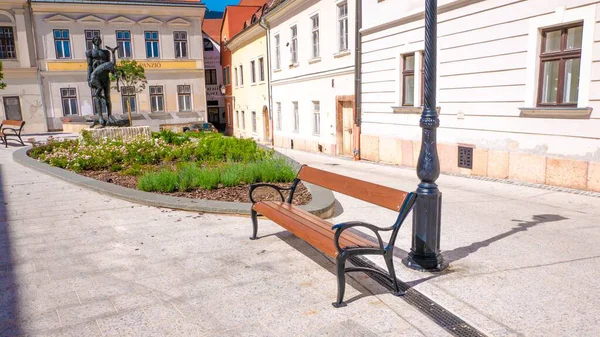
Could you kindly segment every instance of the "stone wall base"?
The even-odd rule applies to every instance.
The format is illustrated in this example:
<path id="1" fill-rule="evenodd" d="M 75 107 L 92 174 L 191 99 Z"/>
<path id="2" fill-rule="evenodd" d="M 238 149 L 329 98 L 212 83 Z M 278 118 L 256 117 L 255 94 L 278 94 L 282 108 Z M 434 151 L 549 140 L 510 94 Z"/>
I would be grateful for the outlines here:
<path id="1" fill-rule="evenodd" d="M 473 161 L 472 169 L 458 168 L 458 144 L 438 144 L 438 150 L 441 172 L 469 176 L 476 176 L 505 179 L 576 189 L 600 192 L 600 163 L 589 161 L 547 156 L 514 151 L 507 151 L 477 148 L 473 148 Z M 421 145 L 420 142 L 414 141 L 368 135 L 362 134 L 361 139 L 361 159 L 365 160 L 395 164 L 408 167 L 416 167 Z"/>
<path id="2" fill-rule="evenodd" d="M 294 149 L 308 152 L 321 153 L 332 155 L 336 155 L 336 145 L 322 142 L 316 140 L 284 136 L 274 135 L 274 146 L 276 147 Z"/>
<path id="3" fill-rule="evenodd" d="M 113 139 L 121 139 L 125 140 L 133 138 L 142 137 L 147 139 L 151 139 L 151 132 L 149 126 L 136 126 L 132 127 L 109 127 L 97 129 L 91 129 L 87 130 L 91 135 L 93 139 L 100 139 L 104 138 Z"/>

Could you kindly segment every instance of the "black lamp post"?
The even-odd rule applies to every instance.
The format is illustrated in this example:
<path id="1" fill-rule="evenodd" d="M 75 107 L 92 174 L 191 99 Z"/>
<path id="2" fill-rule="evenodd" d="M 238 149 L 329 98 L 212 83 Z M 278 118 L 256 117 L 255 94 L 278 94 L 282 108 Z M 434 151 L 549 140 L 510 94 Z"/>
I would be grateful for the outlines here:
<path id="1" fill-rule="evenodd" d="M 441 205 L 441 194 L 435 182 L 440 175 L 440 166 L 436 142 L 436 130 L 439 124 L 436 106 L 437 13 L 437 0 L 425 0 L 425 37 L 424 60 L 424 107 L 420 121 L 420 125 L 422 129 L 422 142 L 417 167 L 417 175 L 421 181 L 417 189 L 418 196 L 413 215 L 413 234 L 411 251 L 403 263 L 412 268 L 424 271 L 439 271 L 445 268 L 442 255 L 440 253 Z"/>

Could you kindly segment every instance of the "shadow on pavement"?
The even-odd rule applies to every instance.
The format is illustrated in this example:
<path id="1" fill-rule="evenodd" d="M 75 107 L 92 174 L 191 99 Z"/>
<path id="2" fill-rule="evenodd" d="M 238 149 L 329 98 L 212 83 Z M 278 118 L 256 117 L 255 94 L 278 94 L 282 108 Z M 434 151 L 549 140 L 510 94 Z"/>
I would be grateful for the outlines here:
<path id="1" fill-rule="evenodd" d="M 541 214 L 539 215 L 534 215 L 531 221 L 511 220 L 514 222 L 518 222 L 517 226 L 506 232 L 495 236 L 483 241 L 473 243 L 467 246 L 461 247 L 448 251 L 443 251 L 444 260 L 450 263 L 457 261 L 466 257 L 482 248 L 486 247 L 493 243 L 518 233 L 526 231 L 531 228 L 540 224 L 545 223 L 560 221 L 569 219 L 562 216 L 554 214 Z"/>
<path id="2" fill-rule="evenodd" d="M 15 273 L 11 249 L 11 240 L 9 230 L 9 224 L 10 224 L 5 193 L 5 182 L 2 172 L 2 167 L 0 164 L 0 336 L 21 336 L 22 332 L 19 323 L 19 311 L 18 286 Z"/>

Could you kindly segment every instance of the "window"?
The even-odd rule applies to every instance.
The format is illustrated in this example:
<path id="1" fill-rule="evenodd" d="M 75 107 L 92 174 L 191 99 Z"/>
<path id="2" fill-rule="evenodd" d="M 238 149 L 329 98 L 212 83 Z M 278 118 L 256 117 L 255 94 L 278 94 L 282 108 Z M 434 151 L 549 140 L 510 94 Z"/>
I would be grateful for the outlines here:
<path id="1" fill-rule="evenodd" d="M 0 27 L 0 59 L 12 59 L 16 58 L 15 41 L 14 35 L 12 27 Z"/>
<path id="2" fill-rule="evenodd" d="M 216 69 L 205 69 L 205 84 L 210 85 L 216 85 L 217 83 L 217 73 Z"/>
<path id="3" fill-rule="evenodd" d="M 293 130 L 294 132 L 298 132 L 299 130 L 299 121 L 298 106 L 298 102 L 292 102 L 293 106 Z"/>
<path id="4" fill-rule="evenodd" d="M 242 111 L 242 116 L 241 114 L 242 122 L 242 129 L 245 130 L 245 111 Z"/>
<path id="5" fill-rule="evenodd" d="M 175 54 L 175 58 L 187 58 L 188 54 L 187 53 L 187 32 L 183 31 L 176 31 L 172 34 L 174 34 Z"/>
<path id="6" fill-rule="evenodd" d="M 238 122 L 240 122 L 240 118 L 239 111 L 236 111 L 236 128 L 239 128 L 240 123 Z"/>
<path id="7" fill-rule="evenodd" d="M 151 112 L 160 112 L 164 111 L 164 101 L 163 86 L 150 86 L 149 88 L 150 94 L 151 108 Z"/>
<path id="8" fill-rule="evenodd" d="M 178 85 L 177 88 L 178 97 L 179 111 L 190 111 L 192 110 L 191 103 L 191 86 L 189 85 Z"/>
<path id="9" fill-rule="evenodd" d="M 116 32 L 117 44 L 118 48 L 119 46 L 118 53 L 119 58 L 131 58 L 132 56 L 131 45 L 131 35 L 130 31 L 126 30 L 117 30 Z"/>
<path id="10" fill-rule="evenodd" d="M 256 82 L 256 78 L 255 61 L 253 60 L 251 61 L 250 62 L 251 78 L 251 82 L 254 83 Z"/>
<path id="11" fill-rule="evenodd" d="M 204 51 L 213 51 L 214 49 L 214 48 L 213 44 L 211 40 L 207 38 L 203 38 Z"/>
<path id="12" fill-rule="evenodd" d="M 53 31 L 55 44 L 56 56 L 59 59 L 67 58 L 71 58 L 70 44 L 69 35 L 69 30 L 65 29 L 57 29 Z"/>
<path id="13" fill-rule="evenodd" d="M 319 135 L 320 133 L 320 102 L 318 101 L 313 101 L 313 134 L 315 135 Z"/>
<path id="14" fill-rule="evenodd" d="M 76 93 L 76 88 L 62 88 L 60 90 L 62 103 L 63 113 L 64 116 L 71 115 L 78 115 L 78 109 Z"/>
<path id="15" fill-rule="evenodd" d="M 207 100 L 207 106 L 217 106 L 219 105 L 219 101 L 217 100 Z"/>
<path id="16" fill-rule="evenodd" d="M 542 32 L 542 42 L 540 58 L 540 75 L 538 93 L 538 106 L 576 106 L 578 98 L 583 25 L 577 25 L 550 29 Z"/>
<path id="17" fill-rule="evenodd" d="M 242 86 L 243 86 L 244 82 L 243 75 L 243 67 L 241 64 L 239 67 L 240 72 L 239 85 Z"/>
<path id="18" fill-rule="evenodd" d="M 281 130 L 282 128 L 282 123 L 281 108 L 281 104 L 282 103 L 278 102 L 276 104 L 276 124 L 277 130 Z"/>
<path id="19" fill-rule="evenodd" d="M 257 132 L 257 118 L 256 111 L 252 111 L 252 130 L 253 132 Z"/>
<path id="20" fill-rule="evenodd" d="M 274 40 L 275 38 L 275 61 L 276 69 L 281 69 L 280 47 L 280 37 L 279 35 L 275 35 Z"/>
<path id="21" fill-rule="evenodd" d="M 265 58 L 261 57 L 258 59 L 259 71 L 259 81 L 261 81 L 261 82 L 265 80 L 264 63 L 264 59 Z"/>
<path id="22" fill-rule="evenodd" d="M 235 68 L 234 69 L 234 76 L 235 86 L 237 86 L 239 82 L 238 77 L 238 71 L 237 67 Z"/>
<path id="23" fill-rule="evenodd" d="M 347 3 L 343 3 L 338 5 L 338 23 L 339 45 L 339 51 L 343 51 L 348 50 L 348 7 Z"/>
<path id="24" fill-rule="evenodd" d="M 311 17 L 312 25 L 312 58 L 318 58 L 320 54 L 319 47 L 319 18 L 318 14 Z"/>
<path id="25" fill-rule="evenodd" d="M 131 86 L 125 86 L 121 88 L 122 104 L 123 112 L 135 112 L 136 110 L 136 97 L 135 88 Z"/>
<path id="26" fill-rule="evenodd" d="M 402 83 L 403 88 L 402 101 L 402 106 L 414 106 L 414 96 L 415 88 L 414 86 L 415 78 L 414 74 L 415 70 L 415 54 L 413 53 L 411 54 L 403 55 L 403 60 Z"/>
<path id="27" fill-rule="evenodd" d="M 296 27 L 295 25 L 291 27 L 291 43 L 290 48 L 291 58 L 291 62 L 294 64 L 298 63 L 298 59 L 297 40 L 297 25 Z"/>
<path id="28" fill-rule="evenodd" d="M 3 99 L 5 115 L 5 119 L 12 120 L 17 120 L 22 121 L 22 115 L 21 111 L 20 100 L 18 96 L 14 96 L 10 97 L 6 96 Z"/>
<path id="29" fill-rule="evenodd" d="M 224 68 L 223 69 L 223 80 L 225 85 L 229 85 L 231 84 L 230 79 L 230 67 L 228 66 Z M 237 70 L 236 71 L 237 73 Z M 237 75 L 236 76 L 237 78 Z"/>
<path id="30" fill-rule="evenodd" d="M 158 32 L 156 31 L 145 31 L 146 53 L 146 57 L 149 58 L 158 58 L 159 56 L 159 41 Z"/>
<path id="31" fill-rule="evenodd" d="M 98 30 L 85 30 L 84 33 L 85 34 L 86 50 L 90 50 L 93 49 L 93 44 L 92 42 L 94 37 L 100 37 L 100 31 Z"/>

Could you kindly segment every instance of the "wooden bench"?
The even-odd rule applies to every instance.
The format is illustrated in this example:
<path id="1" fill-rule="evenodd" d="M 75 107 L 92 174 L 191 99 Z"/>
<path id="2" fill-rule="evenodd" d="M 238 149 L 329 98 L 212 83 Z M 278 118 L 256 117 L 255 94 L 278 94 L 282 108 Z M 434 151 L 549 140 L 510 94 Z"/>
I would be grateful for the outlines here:
<path id="1" fill-rule="evenodd" d="M 23 128 L 25 124 L 25 121 L 9 120 L 3 120 L 0 126 L 0 138 L 4 143 L 6 147 L 8 147 L 7 138 L 12 137 L 18 138 L 19 142 L 23 145 L 25 145 L 21 137 L 21 133 Z"/>
<path id="2" fill-rule="evenodd" d="M 252 240 L 257 239 L 258 223 L 258 214 L 268 218 L 286 229 L 312 246 L 331 257 L 336 259 L 336 267 L 338 286 L 337 301 L 332 305 L 336 307 L 346 306 L 343 300 L 345 289 L 345 272 L 370 272 L 382 275 L 390 281 L 396 295 L 404 295 L 399 287 L 395 274 L 393 260 L 394 244 L 399 230 L 403 222 L 412 209 L 416 200 L 416 193 L 402 191 L 344 176 L 306 166 L 302 166 L 295 180 L 289 188 L 282 188 L 274 185 L 262 183 L 250 185 L 250 198 L 252 202 L 251 213 L 253 228 Z M 297 186 L 300 181 L 308 182 L 391 210 L 398 212 L 397 221 L 390 227 L 379 227 L 368 223 L 357 221 L 346 222 L 334 225 L 292 204 L 294 193 Z M 345 267 L 346 260 L 355 255 L 383 255 L 390 275 L 375 269 L 360 267 Z M 253 194 L 259 188 L 266 188 L 276 189 L 282 201 L 256 201 Z M 377 242 L 346 230 L 353 227 L 363 227 L 374 232 Z M 391 232 L 389 242 L 385 245 L 379 233 L 387 231 Z M 282 191 L 289 191 L 289 196 L 285 199 Z"/>

